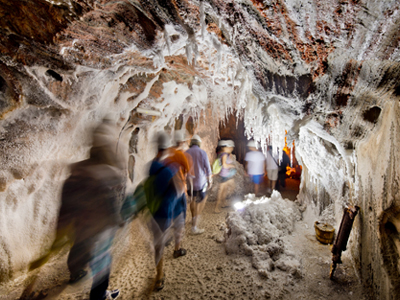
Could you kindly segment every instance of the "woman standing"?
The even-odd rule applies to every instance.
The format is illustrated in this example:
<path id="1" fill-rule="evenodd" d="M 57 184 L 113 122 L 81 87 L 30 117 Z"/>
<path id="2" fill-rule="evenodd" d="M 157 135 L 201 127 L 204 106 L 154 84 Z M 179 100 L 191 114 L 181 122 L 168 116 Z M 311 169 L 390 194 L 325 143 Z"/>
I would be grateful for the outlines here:
<path id="1" fill-rule="evenodd" d="M 228 206 L 226 200 L 227 192 L 234 188 L 234 181 L 233 177 L 236 173 L 236 171 L 231 154 L 235 146 L 233 141 L 228 140 L 226 141 L 220 141 L 219 146 L 221 147 L 221 151 L 218 156 L 221 160 L 221 164 L 222 168 L 219 174 L 218 174 L 221 178 L 221 182 L 219 188 L 217 200 L 215 209 L 215 213 L 220 213 L 220 205 L 222 201 L 222 209 Z"/>

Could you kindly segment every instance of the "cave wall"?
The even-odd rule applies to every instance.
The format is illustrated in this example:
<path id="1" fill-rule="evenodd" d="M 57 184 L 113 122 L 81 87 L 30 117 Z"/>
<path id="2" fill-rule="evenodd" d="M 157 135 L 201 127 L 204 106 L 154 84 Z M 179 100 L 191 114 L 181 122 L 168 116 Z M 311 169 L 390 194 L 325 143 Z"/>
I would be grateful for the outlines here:
<path id="1" fill-rule="evenodd" d="M 299 197 L 302 201 L 315 206 L 316 211 L 325 219 L 329 213 L 335 216 L 327 219 L 338 230 L 344 207 L 348 205 L 358 205 L 361 209 L 355 221 L 348 245 L 348 251 L 345 255 L 351 255 L 355 269 L 367 288 L 371 288 L 371 296 L 375 299 L 397 299 L 399 295 L 399 259 L 398 202 L 399 196 L 397 167 L 399 156 L 398 152 L 399 106 L 399 98 L 396 90 L 397 84 L 393 78 L 398 78 L 399 64 L 393 62 L 365 61 L 360 68 L 357 80 L 347 106 L 342 108 L 339 114 L 331 115 L 326 123 L 315 122 L 318 118 L 306 121 L 301 125 L 296 143 L 296 156 L 301 162 L 303 166 L 301 189 Z M 334 73 L 331 73 L 329 82 L 335 81 Z"/>
<path id="2" fill-rule="evenodd" d="M 360 241 L 358 252 L 359 258 L 362 262 L 361 269 L 367 284 L 373 287 L 374 294 L 376 299 L 396 299 L 400 297 L 400 270 L 399 257 L 400 253 L 399 242 L 399 225 L 400 197 L 398 163 L 400 158 L 398 149 L 400 140 L 399 136 L 400 122 L 400 104 L 397 98 L 382 107 L 382 118 L 377 122 L 375 130 L 369 133 L 368 137 L 357 146 L 357 169 L 360 179 L 359 203 L 361 208 L 361 219 L 356 229 L 359 235 Z"/>

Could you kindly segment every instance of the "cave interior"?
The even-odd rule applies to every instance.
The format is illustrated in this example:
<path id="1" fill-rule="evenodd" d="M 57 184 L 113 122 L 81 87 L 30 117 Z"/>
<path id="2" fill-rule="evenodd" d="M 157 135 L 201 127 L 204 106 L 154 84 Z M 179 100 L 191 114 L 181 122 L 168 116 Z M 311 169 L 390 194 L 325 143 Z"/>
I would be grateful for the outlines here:
<path id="1" fill-rule="evenodd" d="M 309 215 L 303 211 L 313 210 L 316 218 L 326 218 L 337 230 L 346 206 L 358 206 L 360 210 L 354 222 L 347 246 L 346 254 L 367 299 L 400 300 L 400 151 L 400 3 L 396 0 L 321 0 L 317 1 L 297 0 L 170 0 L 0 0 L 0 269 L 0 299 L 16 299 L 29 286 L 33 275 L 28 266 L 46 253 L 54 240 L 63 183 L 69 174 L 69 166 L 88 157 L 91 144 L 91 131 L 106 118 L 112 119 L 117 129 L 113 142 L 118 145 L 127 165 L 127 185 L 132 189 L 147 176 L 147 165 L 156 155 L 153 138 L 160 129 L 172 134 L 181 127 L 190 136 L 198 134 L 211 162 L 216 158 L 215 150 L 220 139 L 234 139 L 236 160 L 243 165 L 248 140 L 256 140 L 264 153 L 269 144 L 278 152 L 288 144 L 294 160 L 302 168 L 301 180 L 292 203 L 303 209 L 300 219 L 305 220 Z M 253 253 L 253 268 L 269 261 Z M 226 239 L 228 253 L 246 253 L 248 248 L 233 249 Z M 238 216 L 229 215 L 225 224 L 236 224 Z"/>

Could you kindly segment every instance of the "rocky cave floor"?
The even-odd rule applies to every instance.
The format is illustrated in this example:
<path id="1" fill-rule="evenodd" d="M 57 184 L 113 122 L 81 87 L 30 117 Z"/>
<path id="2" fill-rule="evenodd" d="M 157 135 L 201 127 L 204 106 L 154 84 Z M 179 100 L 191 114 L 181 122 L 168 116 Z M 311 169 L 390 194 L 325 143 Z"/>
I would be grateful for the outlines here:
<path id="1" fill-rule="evenodd" d="M 304 276 L 300 278 L 294 278 L 287 273 L 276 269 L 269 278 L 262 277 L 252 266 L 250 256 L 227 255 L 222 242 L 225 228 L 225 217 L 227 212 L 233 211 L 233 207 L 224 209 L 223 213 L 217 214 L 213 213 L 215 203 L 209 202 L 206 206 L 200 223 L 206 230 L 204 234 L 195 236 L 190 234 L 190 223 L 186 223 L 186 234 L 183 247 L 187 249 L 187 256 L 173 259 L 173 244 L 165 248 L 165 271 L 166 275 L 165 288 L 146 297 L 146 292 L 155 274 L 152 258 L 151 242 L 148 231 L 139 218 L 120 230 L 114 246 L 114 257 L 110 288 L 118 288 L 122 291 L 119 299 L 303 299 L 311 300 L 324 299 L 369 299 L 355 273 L 348 253 L 344 252 L 342 258 L 343 264 L 338 266 L 334 280 L 328 279 L 331 260 L 330 245 L 323 245 L 316 240 L 314 226 L 315 216 L 307 209 L 303 214 L 303 220 L 296 222 L 294 232 L 285 238 L 299 254 Z M 4 289 L 0 296 L 0 299 L 20 299 L 21 294 L 37 294 L 32 299 L 58 299 L 62 300 L 73 299 L 88 299 L 91 282 L 89 276 L 72 285 L 68 284 L 69 274 L 66 265 L 67 249 L 55 257 L 29 277 L 22 276 Z M 294 200 L 297 194 L 298 180 L 288 180 L 288 185 L 281 193 L 284 198 Z"/>

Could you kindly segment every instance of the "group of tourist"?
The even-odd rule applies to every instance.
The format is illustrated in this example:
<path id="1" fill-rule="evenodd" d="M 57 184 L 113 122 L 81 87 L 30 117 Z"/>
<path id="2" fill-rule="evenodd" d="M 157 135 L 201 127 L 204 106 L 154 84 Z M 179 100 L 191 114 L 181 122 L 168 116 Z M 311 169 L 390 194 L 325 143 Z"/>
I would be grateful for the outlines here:
<path id="1" fill-rule="evenodd" d="M 153 233 L 154 241 L 156 269 L 157 273 L 154 288 L 154 290 L 161 290 L 164 286 L 163 257 L 164 248 L 170 237 L 173 236 L 175 241 L 174 258 L 186 255 L 187 250 L 181 247 L 186 216 L 187 202 L 190 206 L 192 231 L 194 235 L 203 233 L 205 230 L 198 227 L 198 218 L 207 200 L 207 191 L 212 187 L 212 174 L 210 164 L 206 152 L 200 148 L 201 144 L 201 139 L 198 135 L 194 135 L 190 141 L 190 148 L 184 153 L 186 140 L 184 132 L 176 131 L 174 140 L 176 145 L 172 145 L 171 140 L 166 132 L 159 132 L 157 138 L 157 145 L 158 151 L 156 156 L 152 162 L 150 168 L 149 176 L 154 184 L 145 188 L 148 200 L 156 199 L 157 207 L 152 212 L 151 229 Z"/>
<path id="2" fill-rule="evenodd" d="M 266 174 L 268 178 L 267 185 L 267 193 L 271 193 L 275 189 L 279 190 L 281 187 L 285 187 L 286 167 L 290 164 L 290 160 L 287 154 L 283 151 L 281 160 L 279 160 L 278 153 L 272 153 L 272 146 L 268 146 L 267 154 L 266 156 L 261 152 L 257 148 L 255 141 L 249 141 L 247 145 L 249 151 L 246 154 L 245 158 L 247 175 L 251 178 L 251 180 L 254 184 L 254 193 L 259 196 L 260 186 L 264 179 Z"/>
<path id="3" fill-rule="evenodd" d="M 66 234 L 74 241 L 67 261 L 70 272 L 70 284 L 78 281 L 87 274 L 86 265 L 90 266 L 93 277 L 93 281 L 90 296 L 91 300 L 115 299 L 121 294 L 119 290 L 107 291 L 109 281 L 111 261 L 110 250 L 117 228 L 129 219 L 117 207 L 122 201 L 124 209 L 129 200 L 138 207 L 139 198 L 145 198 L 145 206 L 150 216 L 148 224 L 153 237 L 155 261 L 157 273 L 151 290 L 160 291 L 164 286 L 164 248 L 170 241 L 174 240 L 173 258 L 178 258 L 187 254 L 187 250 L 182 247 L 187 209 L 188 204 L 191 215 L 191 234 L 196 235 L 202 234 L 205 230 L 199 226 L 199 218 L 205 206 L 209 192 L 213 184 L 213 177 L 218 178 L 219 188 L 214 213 L 220 213 L 222 208 L 228 207 L 227 194 L 235 188 L 234 176 L 237 172 L 232 154 L 235 146 L 233 140 L 219 140 L 217 151 L 217 159 L 212 168 L 207 154 L 201 147 L 202 139 L 196 134 L 187 140 L 184 130 L 175 131 L 173 139 L 164 131 L 158 133 L 156 138 L 157 154 L 151 162 L 148 178 L 137 187 L 135 193 L 125 196 L 125 184 L 124 167 L 118 154 L 112 146 L 112 125 L 106 122 L 95 129 L 93 145 L 88 159 L 71 166 L 71 174 L 64 184 L 62 195 L 62 201 L 54 249 Z M 250 141 L 247 146 L 249 150 L 245 156 L 247 174 L 254 184 L 254 192 L 258 195 L 265 172 L 267 172 L 270 184 L 268 188 L 273 189 L 278 178 L 278 165 L 277 158 L 269 149 L 266 157 L 258 150 L 254 141 Z"/>
<path id="4" fill-rule="evenodd" d="M 217 170 L 212 170 L 207 154 L 201 147 L 201 139 L 196 133 L 190 140 L 190 148 L 186 151 L 186 139 L 184 131 L 175 131 L 173 146 L 167 132 L 160 132 L 157 137 L 158 152 L 151 165 L 149 177 L 155 176 L 154 183 L 147 192 L 147 198 L 156 198 L 159 204 L 156 210 L 152 211 L 152 229 L 154 238 L 155 256 L 157 273 L 154 288 L 157 292 L 164 287 L 163 254 L 164 248 L 169 238 L 173 235 L 175 239 L 174 259 L 186 255 L 187 251 L 181 247 L 186 216 L 186 203 L 189 203 L 191 214 L 191 233 L 195 235 L 204 233 L 204 229 L 198 227 L 199 217 L 207 201 L 207 192 L 211 189 L 214 175 L 218 175 L 219 187 L 214 213 L 221 213 L 220 208 L 228 207 L 227 194 L 235 188 L 234 176 L 237 172 L 232 155 L 235 146 L 232 140 L 219 140 L 217 151 Z M 248 145 L 249 151 L 245 156 L 247 173 L 255 187 L 254 191 L 258 195 L 260 186 L 266 172 L 269 179 L 269 193 L 274 189 L 278 178 L 279 169 L 278 156 L 273 154 L 270 146 L 266 157 L 258 150 L 254 141 L 250 141 Z M 175 193 L 167 191 L 175 189 Z"/>

